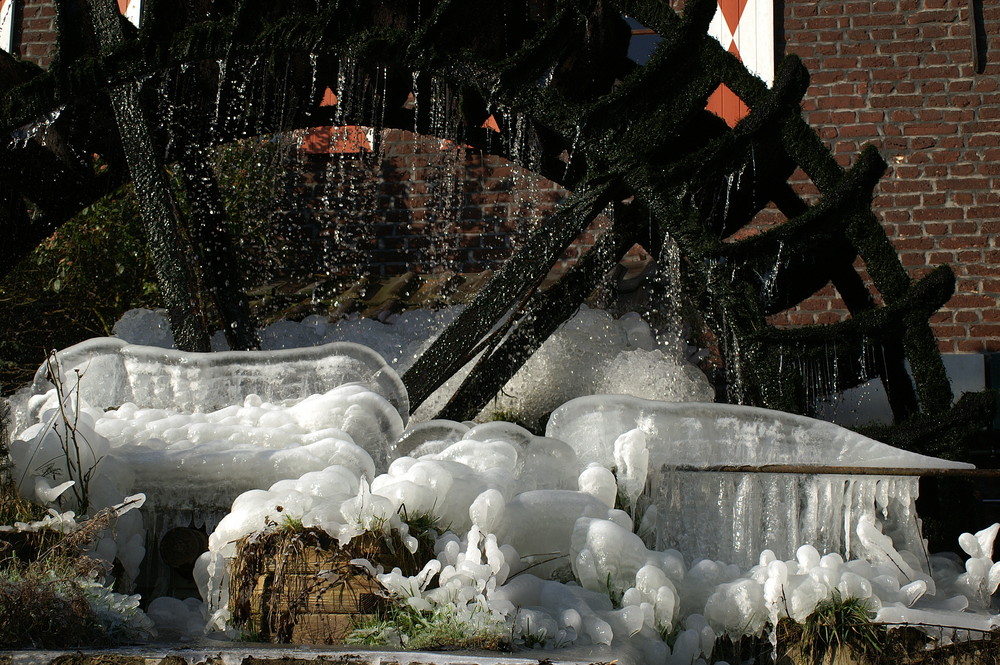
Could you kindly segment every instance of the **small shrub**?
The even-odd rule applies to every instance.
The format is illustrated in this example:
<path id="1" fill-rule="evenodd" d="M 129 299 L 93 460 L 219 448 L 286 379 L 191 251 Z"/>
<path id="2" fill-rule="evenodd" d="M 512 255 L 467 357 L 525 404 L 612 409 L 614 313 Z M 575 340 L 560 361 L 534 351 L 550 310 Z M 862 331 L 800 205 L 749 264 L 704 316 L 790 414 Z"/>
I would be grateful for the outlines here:
<path id="1" fill-rule="evenodd" d="M 276 527 L 276 531 L 280 533 L 286 533 L 291 534 L 304 532 L 305 528 L 300 518 L 296 518 L 289 515 L 283 515 L 281 521 Z"/>
<path id="2" fill-rule="evenodd" d="M 64 532 L 35 524 L 17 531 L 0 532 L 0 648 L 58 648 L 84 646 L 102 646 L 148 637 L 151 633 L 151 622 L 139 608 L 139 597 L 114 593 L 100 582 L 109 565 L 85 554 L 97 538 L 114 524 L 121 510 L 119 506 L 103 510 L 87 521 L 78 524 L 71 518 L 72 529 Z M 21 501 L 22 510 L 30 512 L 33 504 Z M 59 522 L 64 529 L 68 523 Z"/>
<path id="3" fill-rule="evenodd" d="M 886 626 L 873 623 L 871 611 L 866 600 L 855 598 L 844 598 L 835 590 L 831 599 L 821 602 L 803 624 L 801 642 L 803 654 L 808 656 L 815 663 L 821 663 L 826 652 L 835 652 L 846 647 L 856 653 L 870 658 L 879 656 L 886 638 Z"/>
<path id="4" fill-rule="evenodd" d="M 0 648 L 56 648 L 70 646 L 97 646 L 109 644 L 110 639 L 86 597 L 81 586 L 68 579 L 46 579 L 33 576 L 19 577 L 0 574 Z"/>

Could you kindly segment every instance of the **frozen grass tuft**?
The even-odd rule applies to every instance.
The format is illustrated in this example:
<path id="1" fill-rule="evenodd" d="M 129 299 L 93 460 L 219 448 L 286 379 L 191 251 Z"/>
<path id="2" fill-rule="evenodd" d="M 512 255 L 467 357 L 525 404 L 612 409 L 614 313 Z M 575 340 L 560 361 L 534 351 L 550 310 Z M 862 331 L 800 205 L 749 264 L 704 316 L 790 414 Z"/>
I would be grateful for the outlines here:
<path id="1" fill-rule="evenodd" d="M 347 644 L 370 646 L 394 646 L 417 650 L 511 650 L 510 635 L 500 625 L 464 620 L 450 607 L 439 607 L 429 611 L 421 611 L 403 603 L 393 603 L 385 612 L 359 623 L 348 637 Z"/>

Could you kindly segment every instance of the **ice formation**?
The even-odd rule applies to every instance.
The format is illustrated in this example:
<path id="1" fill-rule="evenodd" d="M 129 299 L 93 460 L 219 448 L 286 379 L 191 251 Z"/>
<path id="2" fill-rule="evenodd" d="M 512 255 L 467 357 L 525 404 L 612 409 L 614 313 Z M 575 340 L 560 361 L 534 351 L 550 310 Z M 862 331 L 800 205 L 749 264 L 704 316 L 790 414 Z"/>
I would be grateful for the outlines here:
<path id="1" fill-rule="evenodd" d="M 666 465 L 705 468 L 722 465 L 741 465 L 760 466 L 776 464 L 865 467 L 946 468 L 974 468 L 968 464 L 920 455 L 887 445 L 833 424 L 803 416 L 754 407 L 709 403 L 674 403 L 617 395 L 589 395 L 569 401 L 553 411 L 545 434 L 571 443 L 581 458 L 608 466 L 614 465 L 615 440 L 622 434 L 638 427 L 650 441 L 650 469 Z"/>
<path id="2" fill-rule="evenodd" d="M 675 548 L 692 557 L 707 557 L 749 566 L 766 548 L 787 559 L 803 544 L 856 557 L 869 556 L 872 550 L 856 530 L 863 519 L 878 516 L 879 522 L 898 548 L 927 560 L 915 510 L 918 476 L 851 474 L 847 469 L 838 474 L 765 472 L 768 465 L 807 465 L 816 467 L 921 468 L 971 468 L 971 465 L 933 458 L 897 449 L 824 421 L 751 407 L 718 404 L 657 402 L 628 396 L 586 396 L 569 401 L 552 413 L 546 432 L 548 436 L 570 442 L 581 461 L 617 469 L 630 504 L 653 507 L 651 515 L 643 514 L 642 525 L 660 548 Z M 745 466 L 756 471 L 718 470 L 723 466 Z M 717 533 L 733 533 L 732 538 L 718 539 Z M 650 492 L 640 500 L 640 484 Z"/>
<path id="3" fill-rule="evenodd" d="M 255 395 L 248 395 L 242 402 L 213 412 L 187 413 L 167 409 L 143 408 L 129 402 L 106 412 L 74 397 L 70 408 L 83 453 L 82 474 L 95 467 L 113 485 L 127 492 L 134 486 L 146 489 L 152 505 L 180 509 L 210 508 L 216 505 L 214 497 L 221 495 L 225 506 L 234 493 L 324 467 L 347 453 L 357 459 L 368 477 L 374 476 L 373 456 L 384 464 L 391 444 L 402 431 L 402 420 L 387 400 L 357 384 L 344 384 L 322 394 L 280 404 L 265 402 Z M 64 427 L 52 402 L 58 400 L 53 390 L 34 399 L 42 404 L 38 412 L 41 421 L 22 431 L 11 444 L 11 455 L 16 467 L 22 471 L 22 484 L 45 482 L 44 474 L 53 474 L 59 479 L 70 477 L 63 452 Z M 370 450 L 364 454 L 354 440 L 364 441 Z M 102 484 L 91 482 L 97 492 Z"/>
<path id="4" fill-rule="evenodd" d="M 115 536 L 103 538 L 97 543 L 96 556 L 121 562 L 130 582 L 138 578 L 146 547 L 146 528 L 154 544 L 170 528 L 193 524 L 211 529 L 238 493 L 329 466 L 334 459 L 343 460 L 361 476 L 374 478 L 376 460 L 384 469 L 391 447 L 403 430 L 407 400 L 399 376 L 369 349 L 353 344 L 331 344 L 302 351 L 277 351 L 266 354 L 221 353 L 206 357 L 147 347 L 128 346 L 119 340 L 92 340 L 61 352 L 56 358 L 62 377 L 57 387 L 44 379 L 49 363 L 36 375 L 35 394 L 24 390 L 19 396 L 20 428 L 9 448 L 22 493 L 45 503 L 78 510 L 85 494 L 91 512 L 120 503 L 125 496 L 140 491 L 146 494 L 145 524 L 137 512 L 120 517 Z M 244 389 L 258 389 L 281 400 L 270 402 Z M 204 407 L 231 399 L 236 402 L 213 411 Z M 354 441 L 362 441 L 370 450 L 362 450 Z M 121 401 L 142 398 L 147 402 Z M 322 385 L 323 392 L 309 392 Z"/>
<path id="5" fill-rule="evenodd" d="M 400 378 L 377 353 L 362 345 L 346 342 L 335 342 L 315 347 L 258 352 L 231 351 L 208 354 L 190 353 L 148 346 L 131 345 L 117 338 L 99 338 L 86 341 L 58 352 L 56 362 L 63 385 L 75 391 L 79 376 L 79 396 L 96 409 L 116 408 L 128 402 L 147 408 L 159 408 L 188 413 L 217 410 L 243 402 L 248 395 L 258 395 L 263 401 L 278 402 L 321 394 L 345 383 L 361 383 L 390 402 L 405 422 L 409 411 L 407 394 Z M 18 429 L 38 422 L 36 402 L 25 404 L 33 396 L 46 393 L 53 387 L 49 379 L 51 363 L 45 363 L 39 370 L 31 387 L 20 392 L 12 400 Z"/>
<path id="6" fill-rule="evenodd" d="M 711 401 L 715 394 L 706 377 L 683 357 L 674 340 L 657 339 L 639 315 L 632 313 L 615 320 L 605 311 L 583 306 L 578 313 L 550 337 L 477 418 L 486 421 L 499 411 L 520 422 L 535 423 L 565 401 L 578 396 L 603 393 L 620 394 L 670 401 Z M 435 311 L 417 310 L 394 315 L 384 323 L 355 316 L 335 321 L 313 314 L 299 322 L 281 321 L 261 330 L 262 348 L 268 351 L 327 344 L 335 341 L 356 342 L 372 348 L 401 375 L 463 307 L 459 306 Z M 131 344 L 170 346 L 173 342 L 163 311 L 131 310 L 115 326 L 114 333 Z M 412 417 L 418 421 L 427 420 L 439 411 L 466 375 L 462 371 L 424 402 Z M 225 349 L 224 339 L 217 335 L 214 348 Z"/>
<path id="7" fill-rule="evenodd" d="M 237 538 L 285 525 L 324 529 L 343 542 L 367 529 L 398 530 L 409 548 L 416 548 L 406 520 L 426 513 L 436 518 L 441 531 L 432 560 L 413 578 L 362 560 L 384 586 L 415 609 L 449 612 L 472 628 L 495 629 L 527 646 L 607 648 L 651 664 L 684 665 L 711 661 L 716 636 L 759 634 L 785 615 L 799 621 L 834 594 L 865 599 L 880 621 L 933 623 L 958 627 L 955 637 L 1000 626 L 988 609 L 1000 577 L 991 555 L 999 525 L 960 539 L 969 560 L 922 556 L 921 541 L 894 521 L 899 514 L 914 522 L 910 481 L 832 479 L 826 484 L 768 473 L 749 479 L 675 467 L 789 463 L 822 465 L 944 467 L 943 461 L 910 455 L 817 421 L 762 410 L 699 404 L 677 405 L 609 395 L 574 400 L 556 410 L 545 438 L 508 423 L 423 422 L 402 430 L 407 417 L 405 392 L 387 364 L 348 345 L 348 365 L 319 361 L 334 347 L 245 355 L 220 353 L 217 361 L 191 363 L 182 353 L 102 342 L 78 346 L 59 355 L 67 381 L 81 368 L 81 391 L 63 404 L 86 443 L 95 479 L 94 502 L 109 504 L 133 487 L 150 490 L 150 504 L 165 508 L 213 489 L 231 508 L 214 529 L 194 575 L 208 607 L 171 599 L 156 599 L 148 611 L 164 636 L 181 638 L 202 625 L 225 629 L 229 561 Z M 548 359 L 542 359 L 541 372 L 571 371 L 569 350 L 582 349 L 608 361 L 601 376 L 587 375 L 570 392 L 630 381 L 641 383 L 663 369 L 646 329 L 629 319 L 593 336 L 600 314 L 584 313 Z M 64 501 L 73 488 L 70 468 L 54 479 L 34 471 L 42 461 L 58 460 L 68 433 L 59 416 L 57 398 L 39 381 L 36 396 L 22 399 L 22 417 L 32 420 L 11 448 L 26 491 L 48 501 Z M 335 325 L 317 317 L 264 332 L 268 347 L 329 341 Z M 760 528 L 759 517 L 815 527 L 798 533 L 788 553 L 764 549 L 772 534 Z M 761 535 L 744 539 L 742 553 L 753 551 L 753 560 L 699 554 L 714 543 L 730 542 L 729 532 Z M 105 546 L 104 555 L 133 560 L 142 550 L 131 527 L 129 544 Z M 421 343 L 386 342 L 389 357 L 401 360 Z M 370 342 L 391 325 L 351 321 Z M 333 369 L 322 380 L 301 376 L 299 370 L 314 364 Z M 697 394 L 703 378 L 651 384 L 664 391 L 685 382 Z M 673 550 L 662 534 L 681 530 L 690 540 Z M 71 525 L 74 516 L 54 510 L 47 525 Z M 414 317 L 415 327 L 428 330 L 442 319 Z M 735 508 L 712 523 L 710 505 Z M 829 530 L 842 534 L 829 548 L 821 541 Z M 156 318 L 137 314 L 131 322 L 146 327 Z M 844 513 L 821 512 L 846 500 Z M 557 395 L 564 386 L 548 386 L 542 392 Z"/>
<path id="8" fill-rule="evenodd" d="M 630 515 L 614 508 L 615 496 L 628 497 L 636 479 L 626 476 L 608 491 L 609 471 L 563 451 L 563 463 L 576 470 L 578 490 L 539 486 L 525 462 L 532 443 L 546 442 L 509 423 L 475 427 L 441 422 L 426 425 L 420 442 L 369 484 L 338 466 L 242 495 L 210 540 L 211 552 L 203 557 L 198 575 L 218 621 L 225 618 L 225 562 L 237 537 L 272 528 L 279 515 L 320 527 L 344 540 L 366 528 L 401 528 L 406 535 L 405 515 L 428 509 L 450 528 L 437 539 L 434 557 L 413 577 L 378 568 L 378 562 L 356 561 L 371 571 L 387 590 L 418 611 L 450 612 L 473 631 L 490 627 L 525 644 L 547 646 L 609 646 L 617 653 L 630 653 L 650 663 L 693 663 L 698 658 L 710 659 L 717 636 L 758 635 L 785 616 L 801 622 L 822 602 L 837 595 L 863 599 L 881 621 L 914 621 L 911 616 L 976 632 L 1000 626 L 1000 617 L 988 611 L 991 596 L 1000 581 L 1000 565 L 992 562 L 993 542 L 1000 524 L 961 540 L 970 557 L 963 572 L 948 558 L 931 557 L 928 567 L 908 552 L 898 550 L 875 516 L 862 516 L 854 535 L 868 546 L 869 558 L 847 560 L 837 552 L 823 554 L 811 545 L 801 545 L 790 559 L 782 559 L 766 549 L 750 567 L 703 558 L 688 563 L 678 551 L 651 547 L 636 534 Z M 633 433 L 620 448 L 642 450 L 640 437 Z M 446 439 L 430 439 L 432 431 Z"/>

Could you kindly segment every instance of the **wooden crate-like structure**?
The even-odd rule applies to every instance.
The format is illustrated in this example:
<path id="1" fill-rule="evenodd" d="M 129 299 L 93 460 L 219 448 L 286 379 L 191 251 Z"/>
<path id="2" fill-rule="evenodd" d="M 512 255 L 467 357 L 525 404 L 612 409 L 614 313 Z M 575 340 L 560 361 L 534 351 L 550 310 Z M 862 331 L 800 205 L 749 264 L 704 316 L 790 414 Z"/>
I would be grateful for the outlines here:
<path id="1" fill-rule="evenodd" d="M 367 533 L 357 537 L 344 547 L 326 533 L 315 529 L 298 532 L 275 532 L 245 538 L 239 543 L 231 574 L 230 603 L 233 623 L 254 639 L 278 643 L 323 644 L 342 644 L 358 623 L 381 613 L 387 606 L 386 595 L 367 569 L 350 563 L 352 559 L 365 558 L 388 569 L 399 566 L 410 575 L 419 569 L 421 555 L 430 555 L 428 551 L 411 554 L 402 547 L 398 537 Z"/>

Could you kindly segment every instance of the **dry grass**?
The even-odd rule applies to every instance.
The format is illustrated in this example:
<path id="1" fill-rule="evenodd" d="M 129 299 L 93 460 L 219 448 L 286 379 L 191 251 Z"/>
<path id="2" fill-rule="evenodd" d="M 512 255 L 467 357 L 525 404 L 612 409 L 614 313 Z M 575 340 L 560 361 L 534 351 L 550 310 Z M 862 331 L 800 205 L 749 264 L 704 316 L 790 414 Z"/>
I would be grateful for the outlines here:
<path id="1" fill-rule="evenodd" d="M 86 598 L 80 579 L 87 579 L 103 570 L 103 564 L 83 555 L 79 550 L 80 539 L 71 541 L 66 537 L 49 531 L 25 534 L 22 548 L 14 547 L 0 563 L 0 648 L 52 648 L 74 646 L 96 646 L 109 644 L 111 639 Z"/>
<path id="2" fill-rule="evenodd" d="M 18 579 L 7 579 L 0 573 L 0 648 L 55 648 L 71 646 L 98 646 L 108 644 L 110 640 L 79 585 L 75 585 L 70 579 L 51 579 L 32 576 Z"/>
<path id="3" fill-rule="evenodd" d="M 114 511 L 105 510 L 86 522 L 81 529 L 69 534 L 62 534 L 52 530 L 0 532 L 0 649 L 25 648 L 54 648 L 109 645 L 114 641 L 90 604 L 80 580 L 91 579 L 105 571 L 107 565 L 85 555 L 85 550 L 96 537 L 114 522 Z M 9 482 L 0 491 L 0 523 L 28 522 L 45 516 L 44 508 L 18 496 Z"/>

